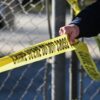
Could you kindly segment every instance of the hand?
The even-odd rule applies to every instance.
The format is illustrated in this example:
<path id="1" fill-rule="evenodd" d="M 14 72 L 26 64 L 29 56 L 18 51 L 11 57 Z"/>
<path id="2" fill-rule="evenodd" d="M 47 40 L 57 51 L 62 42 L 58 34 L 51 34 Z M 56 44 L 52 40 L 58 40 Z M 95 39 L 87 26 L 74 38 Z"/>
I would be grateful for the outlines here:
<path id="1" fill-rule="evenodd" d="M 64 34 L 68 35 L 70 43 L 73 44 L 74 44 L 75 40 L 75 38 L 79 36 L 79 27 L 77 25 L 71 24 L 70 25 L 64 26 L 60 28 L 59 33 L 60 35 L 64 35 Z"/>

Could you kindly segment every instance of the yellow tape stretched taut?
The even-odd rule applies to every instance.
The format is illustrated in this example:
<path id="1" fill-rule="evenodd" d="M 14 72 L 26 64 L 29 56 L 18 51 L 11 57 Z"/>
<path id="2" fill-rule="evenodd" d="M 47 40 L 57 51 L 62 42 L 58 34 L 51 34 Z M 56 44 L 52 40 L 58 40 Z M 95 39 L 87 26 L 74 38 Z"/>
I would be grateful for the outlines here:
<path id="1" fill-rule="evenodd" d="M 48 40 L 32 46 L 28 48 L 26 48 L 22 50 L 9 55 L 2 58 L 0 58 L 0 72 L 5 72 L 5 71 L 13 69 L 30 63 L 34 62 L 50 57 L 66 52 L 70 51 L 75 50 L 76 53 L 81 63 L 86 71 L 92 79 L 96 80 L 100 80 L 100 73 L 97 71 L 96 66 L 94 62 L 91 58 L 90 54 L 89 54 L 87 46 L 82 42 L 78 42 L 73 45 L 74 46 L 70 45 L 70 44 L 68 39 L 66 35 L 62 35 L 64 36 L 60 36 L 53 39 Z"/>
<path id="2" fill-rule="evenodd" d="M 61 37 L 56 37 L 56 38 L 45 41 L 41 43 L 37 44 L 25 49 L 18 52 L 12 54 L 8 56 L 4 57 L 0 59 L 0 72 L 2 72 L 12 69 L 19 67 L 23 65 L 25 65 L 33 62 L 38 61 L 42 59 L 43 59 L 54 56 L 55 55 L 57 55 L 65 52 L 74 50 L 75 48 L 69 44 L 69 42 L 66 36 L 59 36 Z"/>

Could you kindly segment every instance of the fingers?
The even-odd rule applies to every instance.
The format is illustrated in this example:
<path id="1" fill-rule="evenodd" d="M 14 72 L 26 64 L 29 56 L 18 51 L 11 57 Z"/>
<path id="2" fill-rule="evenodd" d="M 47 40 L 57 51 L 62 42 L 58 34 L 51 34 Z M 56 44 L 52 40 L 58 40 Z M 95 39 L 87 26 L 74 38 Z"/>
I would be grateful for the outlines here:
<path id="1" fill-rule="evenodd" d="M 68 27 L 65 26 L 63 27 L 61 27 L 59 31 L 60 36 L 61 35 L 65 34 L 69 34 L 70 32 L 69 28 L 71 27 L 67 26 Z"/>
<path id="2" fill-rule="evenodd" d="M 59 33 L 61 35 L 65 34 L 68 35 L 70 43 L 73 44 L 75 42 L 75 38 L 79 35 L 79 30 L 78 26 L 74 25 L 66 25 L 68 26 L 64 26 L 60 28 Z"/>

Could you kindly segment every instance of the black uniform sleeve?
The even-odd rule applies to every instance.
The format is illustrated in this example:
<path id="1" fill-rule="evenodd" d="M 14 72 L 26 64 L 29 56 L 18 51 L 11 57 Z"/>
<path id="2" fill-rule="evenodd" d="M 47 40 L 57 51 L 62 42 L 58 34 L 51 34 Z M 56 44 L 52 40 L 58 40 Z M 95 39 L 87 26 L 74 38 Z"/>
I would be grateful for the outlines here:
<path id="1" fill-rule="evenodd" d="M 80 30 L 80 36 L 78 37 L 90 37 L 98 35 L 100 32 L 100 0 L 98 0 L 98 1 L 87 7 L 77 15 L 73 21 L 72 20 L 71 24 L 77 24 L 75 25 L 79 26 Z"/>

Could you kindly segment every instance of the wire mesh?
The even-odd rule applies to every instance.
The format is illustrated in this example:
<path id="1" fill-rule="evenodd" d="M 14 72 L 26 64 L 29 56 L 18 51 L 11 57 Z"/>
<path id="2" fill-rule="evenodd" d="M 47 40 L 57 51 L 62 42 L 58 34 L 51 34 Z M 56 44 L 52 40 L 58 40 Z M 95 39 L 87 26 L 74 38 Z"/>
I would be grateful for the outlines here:
<path id="1" fill-rule="evenodd" d="M 99 100 L 100 96 L 100 82 L 99 81 L 95 81 L 90 78 L 84 71 L 82 68 L 81 70 L 83 70 L 83 71 L 81 71 L 81 75 L 83 76 L 79 79 L 82 81 L 78 84 L 81 84 L 81 90 L 80 99 L 78 100 Z M 100 71 L 100 52 L 96 42 L 94 38 L 89 38 L 91 39 L 85 39 L 86 44 L 87 44 L 91 55 L 96 64 L 98 70 Z"/>
<path id="2" fill-rule="evenodd" d="M 29 46 L 45 40 L 49 39 L 48 29 L 47 20 L 47 16 L 45 10 L 46 7 L 45 2 L 44 0 L 1 0 L 0 3 L 0 55 L 1 57 L 13 52 Z M 35 63 L 24 66 L 20 68 L 15 69 L 7 72 L 1 73 L 0 74 L 0 100 L 43 100 L 43 96 L 45 96 L 45 93 L 43 93 L 45 86 L 46 79 L 44 78 L 45 74 L 46 67 L 46 60 L 42 60 Z M 47 85 L 47 94 L 49 98 L 48 100 L 50 100 L 50 93 L 51 87 L 50 80 Z M 49 77 L 49 81 L 50 79 L 51 74 L 50 73 L 50 68 L 47 74 L 47 76 Z"/>

